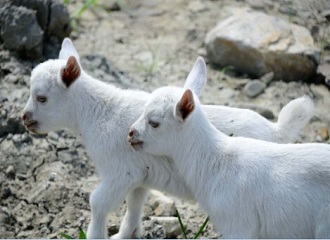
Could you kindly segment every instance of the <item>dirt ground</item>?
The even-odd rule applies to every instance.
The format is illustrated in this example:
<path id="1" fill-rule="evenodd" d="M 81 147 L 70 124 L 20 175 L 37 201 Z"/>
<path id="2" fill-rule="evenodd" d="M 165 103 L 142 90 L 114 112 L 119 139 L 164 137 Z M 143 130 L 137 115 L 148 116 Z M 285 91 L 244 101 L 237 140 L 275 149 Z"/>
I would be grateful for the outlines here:
<path id="1" fill-rule="evenodd" d="M 249 7 L 277 16 L 306 27 L 313 32 L 315 43 L 321 50 L 321 66 L 327 67 L 330 55 L 330 27 L 322 13 L 326 10 L 330 10 L 330 1 L 305 0 L 255 1 L 242 0 L 238 1 L 186 0 L 161 1 L 161 0 L 119 1 L 120 11 L 106 11 L 112 5 L 112 1 L 102 0 L 96 8 L 87 10 L 82 16 L 71 37 L 82 59 L 83 68 L 91 75 L 122 88 L 130 88 L 151 91 L 160 86 L 169 85 L 183 86 L 186 77 L 198 56 L 203 56 L 208 64 L 203 42 L 206 35 L 218 21 L 229 15 L 231 7 Z M 90 219 L 89 194 L 99 181 L 93 165 L 79 139 L 69 131 L 63 130 L 38 137 L 31 135 L 23 129 L 18 121 L 29 94 L 29 77 L 31 70 L 40 60 L 27 61 L 15 58 L 0 45 L 0 55 L 1 73 L 3 77 L 0 81 L 0 121 L 14 121 L 15 130 L 1 135 L 0 142 L 0 238 L 59 238 L 62 231 L 76 236 L 81 228 L 86 230 Z M 314 116 L 299 138 L 298 142 L 330 141 L 323 135 L 330 126 L 330 94 L 326 85 L 307 84 L 300 82 L 291 82 L 273 81 L 267 87 L 264 93 L 253 99 L 247 97 L 242 91 L 245 84 L 251 80 L 247 75 L 231 72 L 224 74 L 221 68 L 207 64 L 208 82 L 200 100 L 206 104 L 219 104 L 240 107 L 251 108 L 270 117 L 274 115 L 271 121 L 275 121 L 281 108 L 292 99 L 307 94 L 313 98 L 316 109 Z M 192 237 L 207 217 L 196 204 L 173 198 L 180 213 L 188 227 L 188 236 Z M 161 238 L 165 236 L 150 222 L 150 217 L 156 214 L 148 202 L 145 206 L 144 216 L 145 238 Z M 125 203 L 119 210 L 109 216 L 109 236 L 117 232 L 122 217 L 125 211 Z M 201 237 L 214 238 L 219 236 L 213 231 L 212 225 L 208 224 Z M 79 1 L 68 5 L 71 14 L 83 4 Z M 172 237 L 183 238 L 182 233 Z"/>

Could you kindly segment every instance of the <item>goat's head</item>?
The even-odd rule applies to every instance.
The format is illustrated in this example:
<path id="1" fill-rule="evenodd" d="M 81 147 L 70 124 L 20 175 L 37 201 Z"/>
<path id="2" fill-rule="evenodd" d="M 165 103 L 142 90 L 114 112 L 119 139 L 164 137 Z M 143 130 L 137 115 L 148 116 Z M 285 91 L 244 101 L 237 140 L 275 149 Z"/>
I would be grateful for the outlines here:
<path id="1" fill-rule="evenodd" d="M 63 42 L 61 51 L 58 59 L 54 60 L 49 60 L 36 66 L 31 74 L 30 91 L 30 97 L 23 111 L 22 119 L 27 129 L 34 133 L 45 133 L 66 127 L 66 123 L 70 120 L 68 114 L 70 99 L 70 89 L 74 83 L 79 77 L 81 73 L 81 69 L 79 63 L 79 57 L 70 39 L 66 38 Z"/>
<path id="2" fill-rule="evenodd" d="M 182 134 L 183 131 L 188 118 L 195 109 L 195 104 L 193 94 L 190 89 L 184 90 L 179 88 L 167 87 L 160 88 L 153 92 L 150 100 L 146 105 L 143 113 L 136 122 L 132 125 L 128 134 L 128 140 L 134 149 L 149 153 L 156 155 L 166 155 L 173 145 L 177 140 L 178 134 Z"/>
<path id="3" fill-rule="evenodd" d="M 206 82 L 206 68 L 204 60 L 199 56 L 187 78 L 184 88 L 166 87 L 160 88 L 154 91 L 142 114 L 136 122 L 132 125 L 128 135 L 128 140 L 134 149 L 157 155 L 166 155 L 172 144 L 176 142 L 177 137 L 183 129 L 184 124 L 195 108 L 194 94 L 199 95 L 203 88 Z"/>

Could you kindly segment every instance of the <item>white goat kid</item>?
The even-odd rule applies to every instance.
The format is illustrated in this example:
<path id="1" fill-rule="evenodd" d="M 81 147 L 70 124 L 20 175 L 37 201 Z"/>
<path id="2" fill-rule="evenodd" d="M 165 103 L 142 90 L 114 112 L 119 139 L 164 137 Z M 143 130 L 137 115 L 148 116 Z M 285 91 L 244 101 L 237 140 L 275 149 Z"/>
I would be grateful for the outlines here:
<path id="1" fill-rule="evenodd" d="M 237 137 L 230 137 L 217 130 L 204 112 L 197 98 L 190 89 L 184 90 L 165 87 L 154 91 L 141 116 L 132 126 L 129 135 L 129 142 L 134 143 L 138 142 L 140 152 L 169 157 L 173 160 L 175 167 L 193 193 L 195 199 L 208 214 L 211 220 L 223 238 L 330 238 L 330 145 L 324 144 L 280 144 L 247 138 Z"/>
<path id="2" fill-rule="evenodd" d="M 94 162 L 101 179 L 99 186 L 91 193 L 90 200 L 92 215 L 87 234 L 88 238 L 107 238 L 106 226 L 108 213 L 115 210 L 126 196 L 127 210 L 118 234 L 112 237 L 119 238 L 132 238 L 141 236 L 141 218 L 144 200 L 149 188 L 161 190 L 180 197 L 193 198 L 191 192 L 174 168 L 171 159 L 136 153 L 125 139 L 129 128 L 142 112 L 145 104 L 149 98 L 150 94 L 141 91 L 123 90 L 97 80 L 86 74 L 80 66 L 78 53 L 69 39 L 65 39 L 62 44 L 59 59 L 47 61 L 37 66 L 32 72 L 31 81 L 30 97 L 24 110 L 23 117 L 24 123 L 29 130 L 36 133 L 44 133 L 65 128 L 70 129 L 81 135 L 89 155 Z M 282 111 L 285 117 L 276 124 L 271 123 L 253 111 L 210 106 L 204 106 L 216 126 L 226 126 L 226 131 L 235 135 L 246 135 L 274 141 L 289 141 L 295 136 L 311 117 L 313 108 L 311 101 L 305 97 L 290 102 Z M 199 59 L 196 63 L 187 80 L 187 86 L 194 85 L 197 93 L 201 91 L 206 81 L 204 60 Z M 257 134 L 244 130 L 258 128 Z M 290 129 L 291 135 L 287 136 L 286 129 Z"/>

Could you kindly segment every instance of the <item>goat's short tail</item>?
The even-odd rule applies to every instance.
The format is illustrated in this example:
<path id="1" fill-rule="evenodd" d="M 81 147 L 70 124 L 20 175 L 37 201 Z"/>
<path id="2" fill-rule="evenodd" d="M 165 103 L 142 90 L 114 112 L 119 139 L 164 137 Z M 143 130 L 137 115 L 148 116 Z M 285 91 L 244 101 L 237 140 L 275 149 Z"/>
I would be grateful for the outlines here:
<path id="1" fill-rule="evenodd" d="M 314 104 L 310 97 L 304 96 L 293 100 L 283 107 L 279 114 L 277 125 L 277 129 L 281 139 L 283 140 L 283 143 L 293 142 L 298 136 L 301 131 L 306 125 L 312 117 L 314 113 Z"/>

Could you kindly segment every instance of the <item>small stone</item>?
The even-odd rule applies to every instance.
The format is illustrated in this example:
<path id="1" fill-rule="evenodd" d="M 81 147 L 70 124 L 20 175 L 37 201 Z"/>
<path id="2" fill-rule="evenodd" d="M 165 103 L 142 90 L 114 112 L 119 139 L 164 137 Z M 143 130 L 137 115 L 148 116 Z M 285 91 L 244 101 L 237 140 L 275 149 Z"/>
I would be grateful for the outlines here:
<path id="1" fill-rule="evenodd" d="M 247 83 L 244 88 L 243 91 L 247 97 L 254 98 L 261 94 L 265 89 L 267 85 L 259 80 L 254 80 L 252 81 Z"/>
<path id="2" fill-rule="evenodd" d="M 330 22 L 330 10 L 327 10 L 323 12 L 322 15 L 325 19 L 326 17 L 326 20 Z"/>
<path id="3" fill-rule="evenodd" d="M 315 139 L 317 142 L 323 142 L 322 137 L 319 135 L 317 135 Z"/>
<path id="4" fill-rule="evenodd" d="M 150 217 L 151 219 L 156 221 L 159 222 L 160 225 L 164 227 L 165 231 L 165 237 L 168 238 L 175 238 L 182 233 L 182 231 L 178 220 L 177 217 Z"/>
<path id="5" fill-rule="evenodd" d="M 116 1 L 112 3 L 111 4 L 111 5 L 106 8 L 108 11 L 120 11 L 121 9 L 121 8 L 117 1 Z"/>
<path id="6" fill-rule="evenodd" d="M 26 142 L 30 142 L 32 140 L 30 136 L 30 135 L 26 132 L 22 134 L 21 139 L 22 143 Z"/>
<path id="7" fill-rule="evenodd" d="M 14 136 L 13 134 L 12 141 L 16 144 L 18 144 L 22 142 L 22 138 L 21 134 L 15 134 Z"/>
<path id="8" fill-rule="evenodd" d="M 108 232 L 110 236 L 114 235 L 114 234 L 118 233 L 119 229 L 118 225 L 114 224 L 113 224 L 108 228 Z"/>
<path id="9" fill-rule="evenodd" d="M 317 139 L 321 139 L 321 143 L 322 142 L 329 140 L 329 136 L 328 129 L 327 127 L 323 127 L 319 129 L 318 129 L 316 133 L 318 135 L 316 136 L 320 138 Z"/>
<path id="10" fill-rule="evenodd" d="M 174 201 L 163 194 L 157 191 L 152 191 L 152 195 L 148 203 L 149 206 L 153 209 L 156 216 L 175 216 L 176 214 L 176 210 L 175 203 Z"/>
<path id="11" fill-rule="evenodd" d="M 6 170 L 6 174 L 8 178 L 14 179 L 15 177 L 15 170 L 13 165 L 9 165 Z"/>
<path id="12" fill-rule="evenodd" d="M 272 111 L 268 109 L 263 109 L 258 113 L 267 119 L 270 119 L 271 120 L 275 118 L 275 117 Z"/>
<path id="13" fill-rule="evenodd" d="M 188 8 L 190 11 L 195 12 L 201 12 L 207 10 L 206 5 L 205 7 L 205 2 L 197 1 L 189 1 Z"/>
<path id="14" fill-rule="evenodd" d="M 55 181 L 57 177 L 57 173 L 55 172 L 51 172 L 49 176 L 49 181 L 55 182 L 53 181 Z"/>
<path id="15" fill-rule="evenodd" d="M 330 63 L 330 55 L 328 55 L 323 58 L 323 59 L 325 63 Z"/>
<path id="16" fill-rule="evenodd" d="M 248 0 L 247 2 L 251 7 L 252 8 L 258 10 L 263 10 L 265 8 L 265 4 L 263 0 Z"/>
<path id="17" fill-rule="evenodd" d="M 272 72 L 270 72 L 266 74 L 261 77 L 260 80 L 266 84 L 267 86 L 274 78 L 274 73 Z"/>
<path id="18" fill-rule="evenodd" d="M 11 134 L 10 132 L 7 136 L 7 140 L 11 140 L 13 136 L 12 132 Z"/>
<path id="19" fill-rule="evenodd" d="M 59 135 L 55 132 L 50 132 L 49 134 L 48 132 L 48 137 L 52 140 L 54 141 L 58 141 L 59 137 Z"/>

